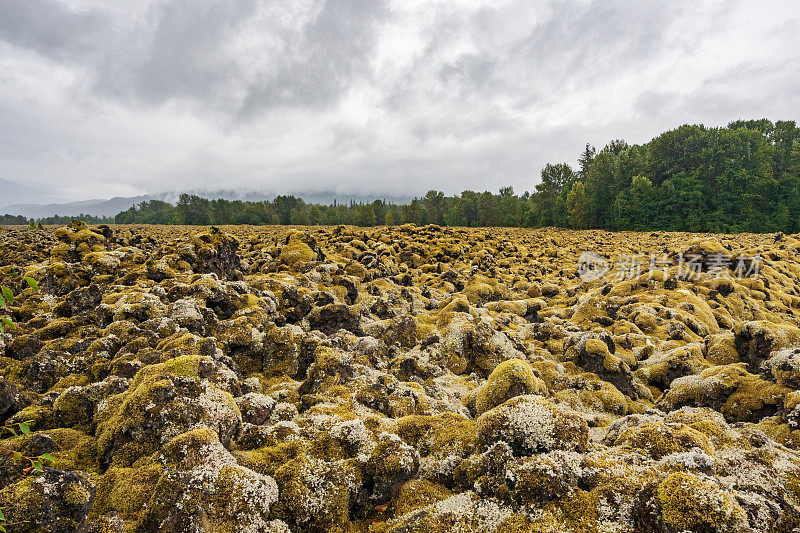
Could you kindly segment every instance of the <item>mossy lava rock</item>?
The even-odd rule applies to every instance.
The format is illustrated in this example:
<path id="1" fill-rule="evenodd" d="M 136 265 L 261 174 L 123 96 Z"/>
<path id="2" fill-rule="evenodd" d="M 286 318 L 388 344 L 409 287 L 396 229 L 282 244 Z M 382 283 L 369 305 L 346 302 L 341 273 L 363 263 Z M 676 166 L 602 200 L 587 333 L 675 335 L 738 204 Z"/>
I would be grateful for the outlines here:
<path id="1" fill-rule="evenodd" d="M 57 229 L 4 228 L 0 246 L 0 283 L 15 292 L 0 316 L 15 323 L 0 335 L 0 477 L 0 501 L 8 531 L 105 533 L 184 532 L 232 533 L 585 532 L 735 532 L 800 531 L 800 239 L 792 235 L 718 235 L 423 226 L 339 227 L 230 226 L 224 227 L 90 225 L 78 222 Z M 609 263 L 609 276 L 592 282 L 579 279 L 578 264 L 582 250 L 591 250 Z M 715 264 L 719 254 L 763 259 L 758 277 Z M 644 272 L 622 272 L 616 264 L 640 253 Z M 681 271 L 681 254 L 698 257 L 696 276 Z M 649 254 L 661 259 L 656 272 L 647 272 Z M 38 281 L 38 293 L 24 278 Z"/>

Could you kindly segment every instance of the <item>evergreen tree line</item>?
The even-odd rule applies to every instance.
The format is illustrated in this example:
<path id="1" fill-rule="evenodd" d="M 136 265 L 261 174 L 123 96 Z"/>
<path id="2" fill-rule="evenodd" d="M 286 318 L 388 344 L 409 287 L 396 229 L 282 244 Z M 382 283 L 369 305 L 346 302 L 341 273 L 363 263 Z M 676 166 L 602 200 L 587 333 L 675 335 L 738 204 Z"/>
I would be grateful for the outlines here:
<path id="1" fill-rule="evenodd" d="M 29 224 L 29 220 L 25 217 L 21 215 L 12 215 L 6 214 L 4 215 L 0 215 L 0 225 L 25 225 Z"/>
<path id="2" fill-rule="evenodd" d="M 103 216 L 97 216 L 80 214 L 77 216 L 55 215 L 50 217 L 46 217 L 34 220 L 38 223 L 45 225 L 66 225 L 75 220 L 82 220 L 89 224 L 115 224 L 115 217 Z"/>
<path id="3" fill-rule="evenodd" d="M 703 231 L 708 232 L 800 232 L 800 130 L 793 121 L 760 120 L 736 121 L 723 128 L 708 128 L 701 125 L 686 125 L 664 133 L 643 145 L 631 145 L 616 139 L 599 150 L 587 144 L 575 168 L 568 163 L 546 164 L 533 191 L 517 195 L 511 187 L 502 187 L 497 194 L 467 190 L 453 197 L 433 190 L 403 206 L 383 201 L 328 205 L 310 204 L 295 196 L 279 196 L 271 201 L 211 200 L 188 194 L 181 195 L 175 205 L 157 200 L 143 202 L 115 216 L 115 223 L 220 225 L 233 224 L 355 225 L 359 226 L 390 225 L 406 223 L 477 227 L 485 226 L 564 227 L 579 229 Z M 67 217 L 52 217 L 43 223 L 67 223 Z M 83 217 L 91 223 L 110 221 L 93 217 Z"/>

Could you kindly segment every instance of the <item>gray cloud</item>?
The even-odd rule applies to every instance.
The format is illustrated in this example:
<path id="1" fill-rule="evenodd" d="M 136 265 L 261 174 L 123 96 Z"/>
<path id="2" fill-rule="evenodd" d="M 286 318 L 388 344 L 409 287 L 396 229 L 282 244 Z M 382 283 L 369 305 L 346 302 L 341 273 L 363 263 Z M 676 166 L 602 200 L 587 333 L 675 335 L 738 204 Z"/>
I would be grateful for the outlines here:
<path id="1" fill-rule="evenodd" d="M 758 63 L 746 62 L 704 80 L 698 89 L 686 95 L 674 92 L 643 92 L 636 100 L 636 107 L 642 115 L 663 121 L 673 117 L 686 122 L 701 122 L 692 118 L 701 115 L 714 124 L 725 124 L 737 119 L 759 118 L 786 119 L 796 120 L 800 117 L 786 114 L 786 110 L 800 109 L 800 95 L 786 80 L 800 80 L 800 56 L 788 59 L 782 58 L 772 61 Z"/>
<path id="2" fill-rule="evenodd" d="M 99 13 L 75 11 L 56 0 L 11 0 L 0 3 L 0 40 L 10 44 L 35 51 L 45 56 L 65 60 L 80 59 L 87 55 L 101 43 L 95 41 L 99 30 L 103 24 L 107 23 Z"/>
<path id="3" fill-rule="evenodd" d="M 266 107 L 286 105 L 305 105 L 316 106 L 333 104 L 344 93 L 355 78 L 369 76 L 369 62 L 375 43 L 378 23 L 389 13 L 383 1 L 369 0 L 326 0 L 317 14 L 308 21 L 297 34 L 288 36 L 281 47 L 282 56 L 260 74 L 248 88 L 239 115 L 245 117 Z"/>
<path id="4" fill-rule="evenodd" d="M 509 183 L 519 191 L 532 189 L 545 162 L 574 161 L 586 141 L 601 146 L 614 137 L 639 143 L 685 122 L 721 125 L 738 118 L 794 119 L 800 104 L 800 6 L 789 0 L 761 3 L 678 0 L 674 2 L 612 0 L 465 2 L 455 0 L 415 3 L 402 0 L 143 0 L 137 3 L 106 0 L 9 0 L 0 7 L 0 177 L 37 186 L 65 199 L 189 189 L 239 188 L 275 192 L 331 191 L 382 194 L 422 194 L 427 190 L 493 189 Z"/>
<path id="5" fill-rule="evenodd" d="M 176 98 L 186 98 L 212 103 L 235 80 L 241 76 L 241 66 L 221 49 L 226 40 L 235 38 L 237 30 L 255 12 L 256 0 L 236 0 L 228 2 L 209 2 L 193 0 L 176 0 L 155 5 L 148 14 L 129 29 L 128 38 L 112 43 L 99 66 L 97 85 L 99 89 L 115 95 L 157 104 Z"/>

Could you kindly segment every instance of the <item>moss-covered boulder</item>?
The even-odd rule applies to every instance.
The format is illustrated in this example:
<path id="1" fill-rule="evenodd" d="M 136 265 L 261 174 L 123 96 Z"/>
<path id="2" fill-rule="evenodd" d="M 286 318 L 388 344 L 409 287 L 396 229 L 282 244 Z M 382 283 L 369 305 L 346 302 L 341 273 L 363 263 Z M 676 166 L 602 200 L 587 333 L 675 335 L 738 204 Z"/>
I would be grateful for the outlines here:
<path id="1" fill-rule="evenodd" d="M 237 238 L 215 227 L 211 227 L 209 231 L 194 235 L 189 241 L 189 246 L 181 249 L 181 258 L 192 266 L 193 271 L 199 273 L 213 273 L 220 277 L 237 280 L 242 279 L 243 275 L 242 271 L 243 265 L 237 252 L 240 244 Z"/>
<path id="2" fill-rule="evenodd" d="M 708 453 L 713 450 L 710 438 L 700 431 L 688 425 L 677 423 L 648 423 L 628 429 L 614 441 L 614 445 L 621 445 L 644 451 L 657 460 L 669 454 L 692 450 L 696 448 Z"/>
<path id="3" fill-rule="evenodd" d="M 678 531 L 691 530 L 723 531 L 736 529 L 736 525 L 741 528 L 745 519 L 745 514 L 733 495 L 721 489 L 715 484 L 688 473 L 672 473 L 657 486 L 656 495 L 664 522 Z"/>
<path id="4" fill-rule="evenodd" d="M 279 497 L 275 509 L 278 516 L 291 523 L 295 523 L 305 531 L 316 532 L 327 532 L 337 527 L 344 529 L 348 526 L 351 506 L 355 501 L 364 477 L 359 465 L 353 461 L 342 460 L 330 462 L 304 454 L 288 461 L 277 469 L 275 476 L 279 489 Z"/>
<path id="5" fill-rule="evenodd" d="M 607 334 L 598 335 L 593 333 L 579 335 L 577 340 L 571 338 L 569 344 L 574 343 L 574 346 L 569 346 L 566 351 L 566 355 L 574 360 L 576 364 L 586 371 L 595 373 L 602 379 L 611 383 L 621 392 L 633 399 L 638 398 L 633 382 L 633 377 L 630 364 L 634 361 L 616 355 L 616 347 L 612 338 Z"/>
<path id="6" fill-rule="evenodd" d="M 474 320 L 465 316 L 460 316 L 448 323 L 441 341 L 441 356 L 443 365 L 453 373 L 460 374 L 473 370 L 477 370 L 486 376 L 503 361 L 510 359 L 523 359 L 524 355 L 514 345 L 507 336 L 495 330 L 490 323 L 484 320 Z"/>
<path id="7" fill-rule="evenodd" d="M 800 328 L 791 324 L 782 323 L 778 324 L 764 320 L 760 321 L 752 321 L 736 325 L 734 329 L 735 337 L 734 341 L 742 361 L 748 364 L 750 372 L 757 373 L 762 362 L 769 358 L 770 354 L 775 351 L 791 347 L 796 344 L 800 343 Z"/>
<path id="8" fill-rule="evenodd" d="M 544 394 L 546 390 L 546 385 L 533 371 L 528 363 L 520 359 L 510 359 L 499 364 L 492 372 L 485 383 L 474 393 L 476 413 L 481 414 L 495 407 L 516 396 L 528 394 Z"/>
<path id="9" fill-rule="evenodd" d="M 214 385 L 208 378 L 215 368 L 215 364 L 210 358 L 202 356 L 181 356 L 159 364 L 148 365 L 138 372 L 129 390 L 121 394 L 108 398 L 97 414 L 98 425 L 97 431 L 101 465 L 105 467 L 110 465 L 129 466 L 140 457 L 153 453 L 176 436 L 197 427 L 212 428 L 222 443 L 228 443 L 241 425 L 241 414 L 232 396 Z"/>
<path id="10" fill-rule="evenodd" d="M 378 436 L 378 441 L 366 466 L 366 473 L 371 477 L 372 485 L 371 501 L 376 504 L 385 503 L 396 497 L 399 492 L 401 485 L 415 476 L 418 470 L 420 460 L 418 451 L 407 444 L 396 434 L 384 433 Z"/>
<path id="11" fill-rule="evenodd" d="M 225 532 L 244 531 L 265 531 L 269 526 L 270 508 L 277 500 L 278 494 L 277 485 L 273 479 L 238 465 L 233 457 L 219 442 L 216 431 L 206 428 L 199 428 L 177 436 L 164 447 L 163 454 L 164 469 L 138 522 L 135 530 L 140 532 L 201 531 L 214 523 L 213 530 Z"/>
<path id="12" fill-rule="evenodd" d="M 396 420 L 393 427 L 395 432 L 406 442 L 412 445 L 424 456 L 432 454 L 439 456 L 443 453 L 469 454 L 473 448 L 475 433 L 475 422 L 465 416 L 452 413 L 444 413 L 439 415 L 432 416 L 414 415 L 403 417 Z"/>
<path id="13" fill-rule="evenodd" d="M 281 247 L 279 258 L 281 262 L 292 268 L 308 262 L 316 260 L 317 254 L 305 243 L 297 239 L 291 238 L 290 242 Z"/>
<path id="14" fill-rule="evenodd" d="M 503 508 L 497 500 L 484 498 L 471 491 L 465 491 L 412 511 L 389 521 L 374 530 L 384 533 L 399 533 L 409 531 L 424 531 L 434 533 L 443 533 L 456 530 L 471 531 L 510 531 L 514 529 L 503 529 L 505 520 L 513 514 L 507 509 Z"/>
<path id="15" fill-rule="evenodd" d="M 259 393 L 251 392 L 239 397 L 235 401 L 241 413 L 243 421 L 251 424 L 260 425 L 267 421 L 277 402 L 272 398 Z"/>
<path id="16" fill-rule="evenodd" d="M 51 257 L 56 260 L 61 260 L 67 262 L 78 262 L 92 252 L 100 252 L 104 251 L 107 240 L 104 230 L 109 230 L 108 225 L 102 228 L 98 227 L 89 227 L 84 221 L 73 221 L 68 226 L 60 228 L 54 232 L 54 236 L 62 243 L 51 250 Z"/>
<path id="17" fill-rule="evenodd" d="M 553 404 L 543 397 L 534 395 L 523 395 L 511 399 L 499 406 L 481 415 L 477 421 L 477 441 L 481 446 L 486 447 L 501 441 L 509 444 L 517 455 L 529 455 L 552 450 L 560 450 L 583 451 L 587 448 L 589 437 L 588 425 L 580 414 L 565 407 Z"/>
<path id="18" fill-rule="evenodd" d="M 762 365 L 762 369 L 768 371 L 777 383 L 783 386 L 796 390 L 800 389 L 800 348 L 792 348 L 773 352 L 767 360 Z"/>
<path id="19" fill-rule="evenodd" d="M 430 505 L 451 496 L 452 492 L 445 487 L 425 480 L 413 480 L 406 483 L 401 487 L 397 497 L 393 500 L 391 512 L 396 516 L 400 516 L 416 509 Z"/>
<path id="20" fill-rule="evenodd" d="M 14 524 L 14 531 L 27 532 L 37 532 L 69 533 L 80 531 L 92 506 L 95 494 L 95 485 L 86 475 L 49 468 L 45 468 L 43 472 L 25 476 L 0 490 L 0 505 L 4 510 L 7 523 Z"/>
<path id="21" fill-rule="evenodd" d="M 783 386 L 763 379 L 748 372 L 745 362 L 711 367 L 699 373 L 675 379 L 660 401 L 660 405 L 672 410 L 684 406 L 709 407 L 723 414 L 729 422 L 749 421 L 756 422 L 779 411 L 784 397 L 791 390 Z"/>
<path id="22" fill-rule="evenodd" d="M 643 382 L 662 391 L 668 388 L 672 381 L 680 377 L 698 373 L 710 366 L 703 356 L 703 347 L 698 343 L 691 343 L 668 351 L 655 354 L 645 360 L 640 362 L 639 367 L 632 375 Z M 720 348 L 718 343 L 713 347 Z"/>
<path id="23" fill-rule="evenodd" d="M 361 316 L 364 310 L 360 305 L 349 305 L 343 304 L 331 303 L 320 307 L 316 307 L 309 313 L 305 319 L 311 329 L 320 331 L 326 335 L 332 335 L 336 333 L 340 330 L 345 330 L 359 335 L 363 334 L 361 323 Z"/>

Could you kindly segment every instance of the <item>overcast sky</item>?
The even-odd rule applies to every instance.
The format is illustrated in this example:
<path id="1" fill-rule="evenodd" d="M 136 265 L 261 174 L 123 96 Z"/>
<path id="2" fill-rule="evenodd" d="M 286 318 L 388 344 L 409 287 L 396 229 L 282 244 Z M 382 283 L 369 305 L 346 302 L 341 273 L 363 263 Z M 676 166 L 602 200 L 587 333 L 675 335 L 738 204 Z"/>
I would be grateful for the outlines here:
<path id="1" fill-rule="evenodd" d="M 586 1 L 563 2 L 315 0 L 0 0 L 0 177 L 38 187 L 63 201 L 195 189 L 232 189 L 295 192 L 331 190 L 347 194 L 414 195 L 435 187 L 450 194 L 469 188 L 496 191 L 501 185 L 532 191 L 545 162 L 574 162 L 586 142 L 601 146 L 614 137 L 640 143 L 683 123 L 725 124 L 739 118 L 800 119 L 800 1 Z"/>

